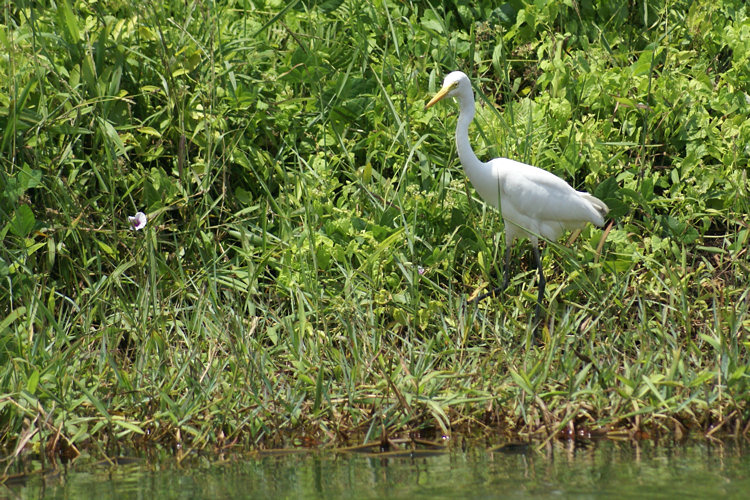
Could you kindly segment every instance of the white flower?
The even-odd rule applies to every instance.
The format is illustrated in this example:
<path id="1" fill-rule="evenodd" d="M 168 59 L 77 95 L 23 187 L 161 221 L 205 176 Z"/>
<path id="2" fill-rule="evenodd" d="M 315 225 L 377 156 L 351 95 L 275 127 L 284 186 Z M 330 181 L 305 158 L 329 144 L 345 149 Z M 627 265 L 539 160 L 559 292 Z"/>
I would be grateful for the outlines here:
<path id="1" fill-rule="evenodd" d="M 129 216 L 128 219 L 130 223 L 132 229 L 136 231 L 142 229 L 146 226 L 147 222 L 147 216 L 142 212 L 138 212 L 133 216 Z"/>

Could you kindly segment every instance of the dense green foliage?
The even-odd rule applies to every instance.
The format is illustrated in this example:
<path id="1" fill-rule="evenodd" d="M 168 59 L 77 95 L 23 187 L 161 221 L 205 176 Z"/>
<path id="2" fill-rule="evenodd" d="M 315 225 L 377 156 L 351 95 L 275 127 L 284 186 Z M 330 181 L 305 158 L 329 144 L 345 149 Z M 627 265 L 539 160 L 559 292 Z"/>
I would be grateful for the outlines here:
<path id="1" fill-rule="evenodd" d="M 748 431 L 750 387 L 748 363 L 748 162 L 750 151 L 750 15 L 744 1 L 536 1 L 431 3 L 387 0 L 146 2 L 67 0 L 44 2 L 5 0 L 0 73 L 0 312 L 0 434 L 10 447 L 68 452 L 86 445 L 105 451 L 126 440 L 206 446 L 274 441 L 303 432 L 317 442 L 336 444 L 353 432 L 379 433 L 381 423 L 393 432 L 422 427 L 446 431 L 464 425 L 552 433 L 572 424 L 593 427 Z M 424 111 L 425 103 L 450 69 L 461 69 L 473 78 L 482 105 L 471 131 L 478 157 L 509 156 L 547 169 L 608 202 L 612 226 L 585 229 L 575 241 L 546 243 L 548 320 L 535 345 L 530 325 L 535 297 L 534 269 L 517 273 L 505 295 L 473 307 L 465 298 L 497 281 L 503 247 L 499 214 L 483 205 L 463 175 L 454 147 L 455 106 L 449 102 Z M 127 217 L 140 210 L 150 215 L 145 230 L 131 231 Z"/>

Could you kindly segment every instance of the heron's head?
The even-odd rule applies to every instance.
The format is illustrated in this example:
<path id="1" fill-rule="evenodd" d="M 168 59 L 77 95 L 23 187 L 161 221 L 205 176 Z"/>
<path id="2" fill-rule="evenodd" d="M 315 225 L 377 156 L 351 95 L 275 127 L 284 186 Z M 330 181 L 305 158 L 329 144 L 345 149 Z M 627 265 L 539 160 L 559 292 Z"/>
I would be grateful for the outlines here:
<path id="1" fill-rule="evenodd" d="M 446 97 L 457 97 L 463 94 L 467 94 L 473 98 L 473 93 L 470 81 L 466 74 L 460 71 L 455 71 L 448 74 L 445 78 L 441 90 L 426 104 L 425 109 L 430 107 L 439 101 Z"/>

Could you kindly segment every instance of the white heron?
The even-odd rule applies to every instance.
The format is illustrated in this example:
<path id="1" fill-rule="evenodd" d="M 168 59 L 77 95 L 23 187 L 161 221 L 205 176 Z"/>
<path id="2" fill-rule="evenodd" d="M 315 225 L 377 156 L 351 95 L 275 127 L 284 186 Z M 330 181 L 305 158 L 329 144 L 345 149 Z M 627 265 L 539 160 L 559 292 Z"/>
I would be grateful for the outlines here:
<path id="1" fill-rule="evenodd" d="M 477 301 L 506 288 L 509 281 L 511 248 L 515 240 L 528 238 L 531 243 L 538 271 L 539 281 L 536 311 L 536 321 L 539 326 L 541 304 L 545 290 L 545 280 L 538 245 L 539 236 L 549 240 L 557 240 L 565 230 L 580 229 L 588 222 L 601 227 L 609 208 L 605 203 L 586 192 L 577 191 L 561 178 L 545 170 L 507 158 L 496 158 L 484 163 L 478 159 L 469 142 L 468 130 L 475 113 L 475 100 L 470 80 L 464 72 L 456 71 L 446 75 L 441 89 L 426 105 L 425 110 L 446 97 L 457 98 L 460 110 L 456 128 L 456 142 L 459 159 L 468 178 L 483 200 L 501 211 L 505 227 L 505 276 L 502 286 L 479 297 Z"/>

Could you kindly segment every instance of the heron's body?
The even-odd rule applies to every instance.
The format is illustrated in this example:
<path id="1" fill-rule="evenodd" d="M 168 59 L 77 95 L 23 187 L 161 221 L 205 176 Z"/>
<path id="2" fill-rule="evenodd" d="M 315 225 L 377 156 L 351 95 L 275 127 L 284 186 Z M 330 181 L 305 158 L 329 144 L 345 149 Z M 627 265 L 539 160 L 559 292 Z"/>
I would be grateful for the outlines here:
<path id="1" fill-rule="evenodd" d="M 582 228 L 587 222 L 602 227 L 608 208 L 602 201 L 586 192 L 577 191 L 561 178 L 545 170 L 506 158 L 496 158 L 488 162 L 482 162 L 477 158 L 470 145 L 468 134 L 469 125 L 474 118 L 475 106 L 474 94 L 468 77 L 463 72 L 453 72 L 446 76 L 443 87 L 427 105 L 429 107 L 446 96 L 458 99 L 460 111 L 456 129 L 456 140 L 458 155 L 465 172 L 471 183 L 484 201 L 500 210 L 505 224 L 506 254 L 506 275 L 502 289 L 507 285 L 509 274 L 510 249 L 515 239 L 528 238 L 532 244 L 537 261 L 540 279 L 539 304 L 543 296 L 545 283 L 538 251 L 538 237 L 556 241 L 564 231 Z"/>
<path id="2" fill-rule="evenodd" d="M 533 244 L 537 244 L 537 236 L 552 240 L 558 239 L 564 231 L 579 229 L 589 222 L 599 226 L 604 225 L 602 207 L 606 207 L 601 201 L 587 193 L 576 191 L 560 178 L 545 170 L 513 160 L 505 158 L 496 158 L 476 168 L 464 168 L 469 179 L 483 200 L 501 211 L 504 220 L 507 244 L 512 244 L 515 239 L 529 238 Z"/>

